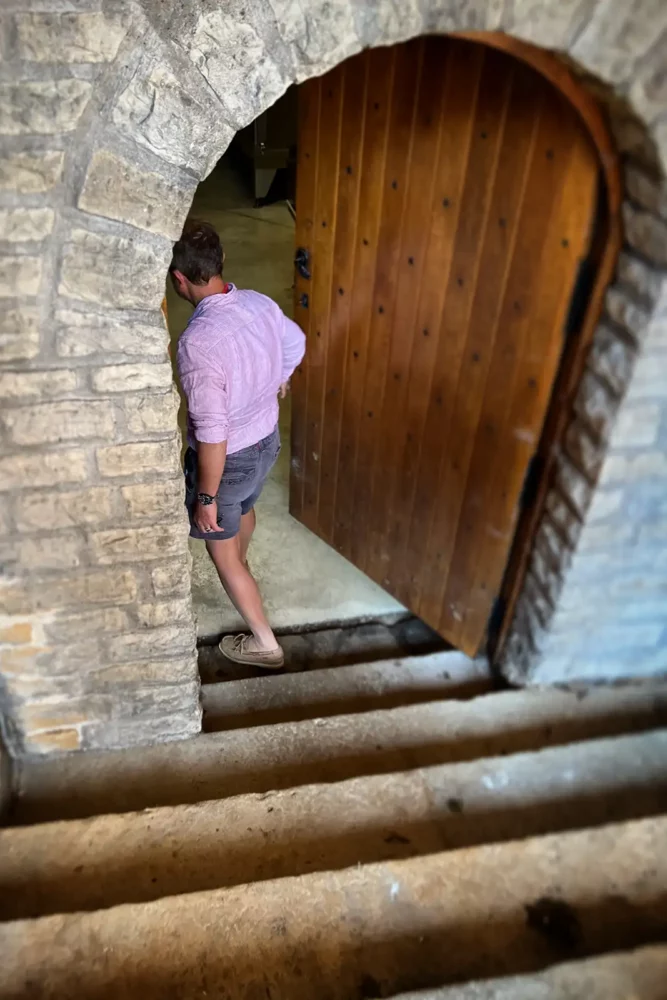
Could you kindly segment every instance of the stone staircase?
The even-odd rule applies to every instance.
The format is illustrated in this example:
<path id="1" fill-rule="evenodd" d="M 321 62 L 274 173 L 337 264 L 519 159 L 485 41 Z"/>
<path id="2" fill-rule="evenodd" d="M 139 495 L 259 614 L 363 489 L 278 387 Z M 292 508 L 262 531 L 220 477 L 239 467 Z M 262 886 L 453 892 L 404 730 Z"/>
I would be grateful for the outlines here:
<path id="1" fill-rule="evenodd" d="M 367 1000 L 401 996 L 402 1000 L 661 1000 L 667 998 L 667 682 L 609 687 L 496 690 L 484 667 L 452 652 L 439 652 L 204 685 L 205 734 L 189 741 L 134 750 L 23 760 L 15 773 L 10 824 L 0 833 L 0 998 L 126 1000 Z"/>

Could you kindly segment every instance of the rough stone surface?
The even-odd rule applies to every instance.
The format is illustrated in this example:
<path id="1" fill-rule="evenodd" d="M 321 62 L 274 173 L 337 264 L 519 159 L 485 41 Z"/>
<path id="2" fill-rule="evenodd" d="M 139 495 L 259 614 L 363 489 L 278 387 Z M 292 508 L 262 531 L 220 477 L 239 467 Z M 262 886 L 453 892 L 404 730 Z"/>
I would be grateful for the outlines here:
<path id="1" fill-rule="evenodd" d="M 151 247 L 132 239 L 102 235 L 77 228 L 64 248 L 64 258 L 59 292 L 65 296 L 116 308 L 146 308 L 159 305 L 164 294 L 164 276 L 168 262 L 167 247 L 159 254 Z"/>
<path id="2" fill-rule="evenodd" d="M 297 666 L 286 641 L 287 674 L 263 678 L 249 677 L 244 679 L 202 684 L 202 699 L 206 731 L 226 730 L 318 717 L 393 707 L 450 697 L 462 698 L 475 696 L 490 690 L 491 680 L 487 663 L 482 660 L 474 661 L 454 650 L 405 657 L 397 649 L 396 658 L 344 666 L 318 667 L 315 651 L 301 672 Z M 205 667 L 201 672 L 205 682 L 207 673 Z"/>
<path id="3" fill-rule="evenodd" d="M 287 88 L 290 81 L 286 72 L 275 60 L 275 54 L 267 45 L 261 25 L 248 22 L 239 17 L 241 5 L 235 0 L 231 9 L 215 9 L 201 14 L 198 18 L 195 30 L 188 44 L 188 55 L 223 104 L 226 119 L 234 128 L 243 128 L 266 107 L 274 103 Z M 296 15 L 305 28 L 307 14 L 293 5 L 288 10 L 292 16 Z M 229 17 L 232 10 L 238 17 Z M 343 51 L 341 58 L 350 53 Z"/>
<path id="4" fill-rule="evenodd" d="M 80 79 L 62 79 L 50 81 L 26 81 L 19 84 L 0 84 L 0 133 L 12 135 L 31 134 L 53 135 L 70 132 L 75 129 L 90 98 L 92 84 Z"/>
<path id="5" fill-rule="evenodd" d="M 189 92 L 166 66 L 158 63 L 142 74 L 137 73 L 122 92 L 114 109 L 113 118 L 116 125 L 162 159 L 174 165 L 191 168 L 199 175 L 205 176 L 229 144 L 235 131 L 231 125 L 218 119 L 219 110 L 211 100 Z"/>
<path id="6" fill-rule="evenodd" d="M 179 405 L 179 398 L 176 388 L 167 393 L 155 393 L 143 395 L 134 395 L 125 401 L 125 410 L 128 429 L 134 434 L 155 433 L 170 431 L 173 427 Z"/>
<path id="7" fill-rule="evenodd" d="M 9 441 L 16 445 L 34 445 L 87 438 L 97 438 L 108 439 L 113 436 L 115 427 L 113 406 L 107 401 L 90 402 L 84 409 L 77 401 L 68 401 L 39 404 L 5 411 L 0 419 L 5 429 Z"/>
<path id="8" fill-rule="evenodd" d="M 86 456 L 84 451 L 69 449 L 43 453 L 27 452 L 0 457 L 0 490 L 31 489 L 42 486 L 52 486 L 86 481 L 87 473 Z"/>
<path id="9" fill-rule="evenodd" d="M 173 517 L 174 512 L 184 505 L 184 484 L 181 478 L 165 481 L 157 493 L 153 483 L 142 483 L 121 487 L 121 494 L 127 506 L 128 515 L 131 520 L 161 520 Z M 164 573 L 167 579 L 172 571 L 170 567 L 153 570 L 161 580 Z M 179 567 L 178 571 L 174 568 L 173 572 L 181 572 Z"/>
<path id="10" fill-rule="evenodd" d="M 53 188 L 61 180 L 64 161 L 64 153 L 58 150 L 54 151 L 6 153 L 0 154 L 0 190 L 25 194 L 42 194 Z"/>
<path id="11" fill-rule="evenodd" d="M 540 0 L 519 0 L 513 4 L 511 23 L 512 33 L 533 44 L 551 48 L 567 50 L 587 24 L 595 4 L 589 0 L 564 0 L 556 5 Z"/>
<path id="12" fill-rule="evenodd" d="M 48 491 L 42 493 L 34 492 L 27 496 L 17 498 L 15 509 L 15 516 L 17 527 L 20 531 L 38 531 L 45 522 L 54 529 L 104 523 L 111 518 L 113 507 L 113 491 L 106 487 L 95 486 L 81 490 L 71 490 L 55 493 Z"/>
<path id="13" fill-rule="evenodd" d="M 181 233 L 183 222 L 195 190 L 195 182 L 189 177 L 179 188 L 157 173 L 142 171 L 132 164 L 108 151 L 100 151 L 95 153 L 88 169 L 83 189 L 79 199 L 79 206 L 85 211 L 126 222 L 141 229 L 151 231 L 175 240 Z"/>
<path id="14" fill-rule="evenodd" d="M 180 473 L 180 442 L 173 436 L 172 439 L 167 441 L 122 444 L 99 449 L 97 453 L 97 464 L 102 476 L 111 478 L 132 476 L 143 473 L 152 472 L 159 475 L 161 479 L 166 476 L 174 476 Z"/>
<path id="15" fill-rule="evenodd" d="M 39 399 L 55 397 L 73 392 L 77 386 L 77 377 L 75 372 L 67 369 L 56 369 L 48 371 L 8 372 L 0 373 L 0 399 L 7 400 Z"/>
<path id="16" fill-rule="evenodd" d="M 0 209 L 0 239 L 11 243 L 31 241 L 41 241 L 52 232 L 54 221 L 54 214 L 52 210 L 47 208 L 38 208 L 34 209 L 25 208 L 21 209 L 6 210 Z"/>
<path id="17" fill-rule="evenodd" d="M 662 939 L 667 924 L 661 899 L 667 888 L 667 863 L 661 848 L 667 833 L 667 821 L 657 818 L 581 831 L 389 862 L 174 897 L 91 913 L 66 914 L 2 924 L 3 971 L 8 995 L 20 995 L 29 968 L 33 991 L 49 996 L 72 996 L 83 989 L 94 995 L 140 995 L 148 1000 L 174 995 L 174 983 L 187 983 L 188 992 L 211 992 L 209 982 L 222 983 L 233 1000 L 268 989 L 278 996 L 298 996 L 306 982 L 312 995 L 343 1000 L 359 994 L 359 983 L 374 984 L 376 994 L 388 996 L 402 989 L 498 975 L 510 969 L 541 969 L 550 956 L 581 949 L 587 955 Z M 545 912 L 560 914 L 558 944 L 542 930 L 546 898 L 552 901 Z M 271 942 L 260 952 L 247 941 Z M 488 887 L 501 883 L 502 891 L 490 892 Z"/>
<path id="18" fill-rule="evenodd" d="M 154 527 L 113 529 L 91 534 L 90 539 L 93 558 L 101 564 L 111 564 L 129 561 L 145 561 L 158 558 L 162 555 L 172 556 L 183 552 L 187 546 L 187 537 L 180 523 L 163 529 L 158 532 Z"/>
<path id="19" fill-rule="evenodd" d="M 647 257 L 657 265 L 663 268 L 667 267 L 667 222 L 647 211 L 637 208 L 626 201 L 624 208 L 625 235 L 631 246 L 642 255 Z"/>
<path id="20" fill-rule="evenodd" d="M 35 307 L 23 304 L 19 306 L 4 309 L 0 315 L 0 362 L 30 360 L 39 354 L 40 341 L 39 326 L 39 310 Z"/>
<path id="21" fill-rule="evenodd" d="M 179 479 L 176 424 L 166 378 L 164 325 L 159 313 L 170 250 L 195 182 L 210 170 L 239 126 L 248 124 L 294 82 L 314 77 L 366 46 L 387 45 L 430 31 L 501 30 L 566 54 L 599 97 L 624 160 L 626 248 L 588 359 L 588 370 L 562 441 L 556 442 L 557 470 L 527 585 L 508 644 L 506 673 L 523 682 L 540 659 L 552 680 L 582 669 L 591 677 L 664 669 L 666 632 L 651 649 L 645 643 L 658 626 L 667 560 L 664 495 L 667 415 L 666 195 L 667 135 L 664 60 L 665 5 L 656 0 L 633 0 L 622 8 L 611 0 L 452 2 L 386 0 L 372 5 L 343 0 L 301 4 L 280 1 L 180 4 L 122 0 L 100 6 L 77 0 L 6 1 L 0 33 L 3 79 L 0 85 L 0 185 L 3 255 L 0 259 L 0 359 L 10 365 L 0 384 L 12 406 L 25 408 L 26 430 L 10 415 L 0 460 L 5 534 L 43 536 L 43 526 L 28 510 L 34 489 L 51 493 L 55 532 L 93 523 L 100 533 L 149 523 L 149 491 L 122 494 L 121 490 Z M 118 680 L 118 717 L 56 728 L 24 745 L 50 750 L 185 736 L 199 724 L 196 698 L 140 721 L 131 717 Z M 11 712 L 20 720 L 28 673 L 19 685 L 17 662 L 40 662 L 40 697 L 61 695 L 69 639 L 47 646 L 36 640 L 12 651 Z M 184 551 L 132 574 L 136 622 L 139 606 L 188 593 L 189 561 Z M 10 601 L 17 614 L 49 614 L 60 598 L 75 592 L 74 577 L 91 573 L 84 567 L 49 571 L 38 594 L 20 578 L 11 583 Z M 111 397 L 115 436 L 107 440 L 77 436 L 107 409 Z M 613 620 L 625 622 L 627 634 L 645 624 L 633 656 L 628 642 L 616 655 L 610 641 Z M 184 530 L 182 505 L 169 485 L 162 507 L 165 529 Z M 606 516 L 588 525 L 586 511 L 597 490 L 613 498 Z M 59 444 L 55 414 L 70 414 L 76 448 Z M 564 611 L 577 605 L 590 613 L 575 625 L 588 644 L 579 643 Z M 71 386 L 55 390 L 57 357 L 70 366 Z M 96 523 L 81 497 L 99 489 L 100 521 Z M 543 645 L 555 615 L 558 621 L 559 650 Z M 109 665 L 101 632 L 93 655 L 100 670 Z M 95 603 L 98 583 L 78 589 L 82 603 Z M 117 566 L 99 568 L 114 593 Z M 139 389 L 148 367 L 163 383 Z M 25 573 L 39 579 L 38 547 Z M 33 509 L 47 513 L 46 497 L 37 493 Z M 50 422 L 44 407 L 52 397 L 59 402 Z M 637 534 L 627 538 L 627 524 L 637 525 Z"/>
<path id="22" fill-rule="evenodd" d="M 383 774 L 507 753 L 520 753 L 577 741 L 635 732 L 666 725 L 667 716 L 667 684 L 657 681 L 642 685 L 581 690 L 532 689 L 477 697 L 466 701 L 438 701 L 390 709 L 206 734 L 177 748 L 151 747 L 138 754 L 130 750 L 57 761 L 37 760 L 26 770 L 15 818 L 20 823 L 134 810 L 288 788 L 313 782 L 326 783 L 369 774 Z M 169 628 L 152 630 L 169 642 Z M 125 644 L 120 652 L 130 661 L 132 651 Z"/>
<path id="23" fill-rule="evenodd" d="M 148 389 L 163 389 L 171 386 L 173 382 L 172 368 L 170 364 L 151 364 L 137 363 L 105 367 L 93 372 L 92 377 L 93 388 L 100 393 L 131 393 Z M 173 429 L 173 420 L 171 425 Z"/>
<path id="24" fill-rule="evenodd" d="M 591 1000 L 625 1000 L 629 995 L 642 1000 L 662 1000 L 664 980 L 667 975 L 667 949 L 659 945 L 631 952 L 570 962 L 530 975 L 481 981 L 396 996 L 393 1000 L 563 1000 L 570 997 L 584 996 Z"/>
<path id="25" fill-rule="evenodd" d="M 451 850 L 633 819 L 661 809 L 662 789 L 667 779 L 667 732 L 663 731 L 587 742 L 542 751 L 432 767 L 388 775 L 371 775 L 325 785 L 319 784 L 256 795 L 0 831 L 0 883 L 5 890 L 0 906 L 2 920 L 85 910 L 231 886 L 438 852 L 444 843 Z"/>
<path id="26" fill-rule="evenodd" d="M 636 68 L 642 65 L 643 58 L 667 26 L 667 13 L 661 0 L 630 0 L 620 8 L 614 0 L 601 0 L 589 6 L 590 18 L 571 48 L 571 54 L 591 72 L 606 81 L 620 83 L 629 79 Z"/>
<path id="27" fill-rule="evenodd" d="M 625 181 L 629 197 L 642 207 L 664 217 L 667 213 L 667 196 L 660 178 L 651 175 L 635 164 L 630 163 L 625 170 Z M 667 92 L 664 97 L 667 101 Z"/>
<path id="28" fill-rule="evenodd" d="M 42 262 L 39 257 L 17 256 L 0 257 L 0 298 L 22 298 L 26 296 L 35 296 L 39 292 L 42 268 Z"/>
<path id="29" fill-rule="evenodd" d="M 119 19 L 106 16 L 100 11 L 78 13 L 33 13 L 20 15 L 15 19 L 17 39 L 17 51 L 20 59 L 39 62 L 90 63 L 113 61 L 125 31 Z"/>
<path id="30" fill-rule="evenodd" d="M 105 357 L 115 354 L 133 356 L 158 356 L 163 359 L 166 353 L 167 335 L 163 326 L 153 326 L 137 321 L 121 312 L 115 314 L 80 312 L 63 308 L 56 311 L 56 321 L 58 326 L 57 343 L 58 354 L 63 357 L 80 358 L 102 353 Z"/>
<path id="31" fill-rule="evenodd" d="M 151 575 L 155 596 L 160 597 L 172 596 L 179 594 L 190 593 L 190 581 L 189 574 L 184 576 L 181 563 L 176 561 L 162 566 L 156 567 L 151 571 Z M 134 510 L 134 517 L 138 516 L 140 510 Z"/>

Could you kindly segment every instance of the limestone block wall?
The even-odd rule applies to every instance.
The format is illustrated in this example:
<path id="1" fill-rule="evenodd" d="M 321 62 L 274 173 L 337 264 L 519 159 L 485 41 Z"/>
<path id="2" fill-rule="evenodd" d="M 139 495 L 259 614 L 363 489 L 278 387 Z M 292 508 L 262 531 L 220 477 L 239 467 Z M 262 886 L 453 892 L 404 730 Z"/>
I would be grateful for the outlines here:
<path id="1" fill-rule="evenodd" d="M 9 745 L 14 752 L 84 749 L 182 737 L 200 730 L 199 693 L 176 422 L 177 400 L 166 350 L 167 334 L 159 309 L 170 251 L 198 179 L 192 172 L 160 158 L 111 122 L 111 109 L 131 85 L 142 46 L 132 13 L 120 5 L 49 4 L 3 3 L 0 102 L 0 360 L 0 554 L 2 565 L 0 636 L 0 690 Z"/>
<path id="2" fill-rule="evenodd" d="M 590 653 L 579 632 L 609 651 L 590 673 L 661 669 L 665 637 L 654 614 L 662 592 L 667 545 L 661 487 L 667 479 L 665 345 L 662 273 L 667 266 L 664 170 L 667 157 L 667 93 L 664 76 L 667 7 L 662 0 L 354 0 L 31 0 L 4 0 L 0 16 L 0 390 L 1 705 L 12 752 L 84 749 L 183 737 L 199 730 L 200 718 L 175 404 L 160 305 L 170 254 L 198 181 L 207 174 L 236 131 L 272 104 L 290 84 L 324 72 L 365 46 L 391 44 L 427 32 L 502 30 L 564 54 L 606 103 L 627 173 L 627 247 L 559 453 L 560 467 L 507 650 L 503 669 L 512 677 L 571 676 Z M 620 611 L 643 656 L 620 655 L 617 637 Z M 643 581 L 628 596 L 614 570 L 622 564 L 625 577 Z M 600 493 L 588 510 L 598 477 Z"/>

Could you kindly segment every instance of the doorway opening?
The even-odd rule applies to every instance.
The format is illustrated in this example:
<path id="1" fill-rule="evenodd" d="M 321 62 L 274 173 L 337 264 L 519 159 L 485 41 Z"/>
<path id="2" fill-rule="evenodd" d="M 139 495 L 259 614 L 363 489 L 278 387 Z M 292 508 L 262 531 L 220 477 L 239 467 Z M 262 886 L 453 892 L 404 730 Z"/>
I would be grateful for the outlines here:
<path id="1" fill-rule="evenodd" d="M 237 137 L 208 178 L 199 185 L 188 217 L 208 221 L 218 230 L 226 255 L 224 277 L 239 287 L 256 290 L 274 299 L 289 318 L 294 318 L 294 217 L 297 117 L 296 88 L 291 88 L 277 103 Z M 268 617 L 276 630 L 313 629 L 340 623 L 378 619 L 394 622 L 407 615 L 400 603 L 289 514 L 291 396 L 281 402 L 280 415 L 282 450 L 257 506 L 258 521 L 248 561 L 263 594 Z M 244 625 L 222 589 L 203 542 L 191 539 L 192 569 L 192 596 L 200 641 L 209 641 L 221 634 L 244 629 Z M 167 281 L 167 315 L 173 360 L 177 343 L 193 309 L 175 294 Z M 178 421 L 185 439 L 185 406 L 182 401 Z"/>
<path id="2" fill-rule="evenodd" d="M 190 215 L 214 223 L 227 250 L 226 279 L 270 295 L 307 333 L 307 357 L 293 379 L 294 398 L 282 409 L 283 453 L 258 506 L 259 526 L 250 559 L 276 629 L 307 629 L 331 622 L 415 614 L 452 646 L 473 657 L 508 624 L 506 591 L 518 592 L 526 562 L 517 566 L 515 537 L 528 552 L 538 521 L 562 416 L 568 411 L 616 256 L 597 137 L 576 99 L 578 86 L 551 57 L 524 58 L 528 46 L 480 37 L 429 37 L 361 54 L 299 88 L 297 133 L 294 91 L 243 132 L 196 194 Z M 193 543 L 193 598 L 202 639 L 240 627 L 200 543 Z M 172 338 L 184 327 L 188 313 L 170 292 L 168 306 Z"/>

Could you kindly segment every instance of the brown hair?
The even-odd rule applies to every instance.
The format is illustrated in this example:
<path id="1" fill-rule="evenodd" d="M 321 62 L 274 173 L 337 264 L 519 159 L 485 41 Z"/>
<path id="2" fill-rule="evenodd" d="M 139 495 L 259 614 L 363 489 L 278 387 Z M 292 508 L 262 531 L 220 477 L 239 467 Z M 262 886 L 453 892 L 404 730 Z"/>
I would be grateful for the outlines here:
<path id="1" fill-rule="evenodd" d="M 175 243 L 169 271 L 179 271 L 195 285 L 205 285 L 212 278 L 222 274 L 223 258 L 223 250 L 219 236 L 211 224 L 203 221 L 189 220 L 186 224 L 179 240 Z"/>

